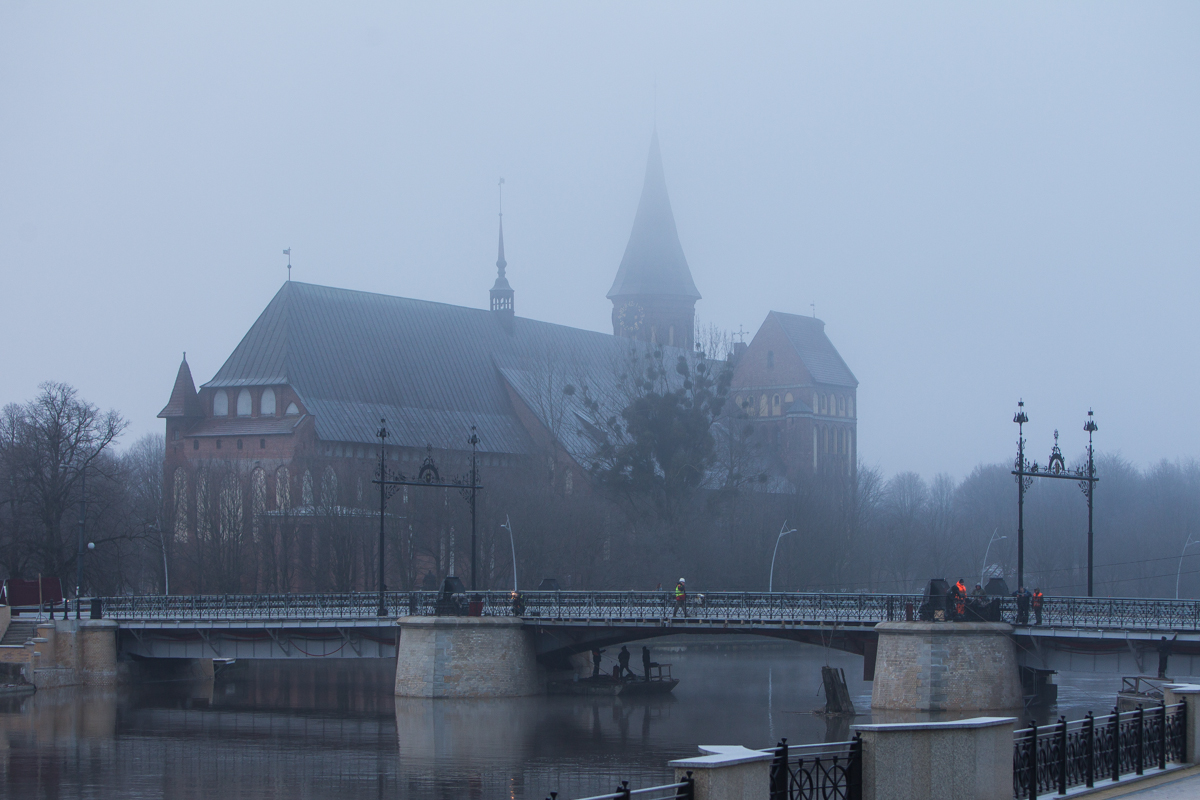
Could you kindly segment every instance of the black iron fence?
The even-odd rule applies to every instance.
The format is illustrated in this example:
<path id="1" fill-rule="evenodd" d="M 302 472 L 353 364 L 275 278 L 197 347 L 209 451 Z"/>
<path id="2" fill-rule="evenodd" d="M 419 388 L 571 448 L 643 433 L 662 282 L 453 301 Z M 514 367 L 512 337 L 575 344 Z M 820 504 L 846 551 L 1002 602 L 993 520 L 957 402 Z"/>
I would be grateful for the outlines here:
<path id="1" fill-rule="evenodd" d="M 1089 713 L 1084 719 L 1067 722 L 1064 717 L 1054 724 L 1040 727 L 1035 724 L 1014 733 L 1013 778 L 1014 797 L 1020 800 L 1051 794 L 1064 795 L 1071 788 L 1080 786 L 1093 787 L 1097 781 L 1118 781 L 1124 775 L 1142 775 L 1146 769 L 1164 769 L 1170 763 L 1182 763 L 1185 757 L 1186 709 L 1184 703 L 1126 712 L 1113 711 L 1109 716 L 1096 717 Z"/>
<path id="2" fill-rule="evenodd" d="M 686 605 L 678 605 L 669 592 L 571 591 L 522 591 L 520 604 L 514 604 L 511 591 L 488 591 L 468 594 L 464 599 L 477 597 L 483 616 L 515 615 L 555 622 L 590 621 L 624 622 L 706 620 L 736 623 L 814 622 L 860 624 L 905 620 L 922 603 L 919 594 L 710 592 L 688 595 Z M 133 596 L 100 598 L 103 616 L 116 619 L 305 619 L 373 617 L 378 615 L 379 595 L 370 591 L 341 593 Z M 1044 626 L 1162 630 L 1200 630 L 1200 601 L 1066 597 L 1047 599 L 1041 616 Z M 436 591 L 385 592 L 385 607 L 389 616 L 434 614 L 437 598 Z M 1015 598 L 998 598 L 1001 619 L 1017 623 Z"/>
<path id="3" fill-rule="evenodd" d="M 621 785 L 615 792 L 581 799 L 579 800 L 632 800 L 635 796 L 639 800 L 694 800 L 694 781 L 691 771 L 687 771 L 685 779 L 676 783 L 638 789 L 629 789 L 629 781 L 621 781 Z M 546 800 L 557 800 L 558 792 L 551 792 Z"/>
<path id="4" fill-rule="evenodd" d="M 862 800 L 862 740 L 857 736 L 850 741 L 791 747 L 784 738 L 775 749 L 775 758 L 771 765 L 769 781 L 770 800 Z"/>

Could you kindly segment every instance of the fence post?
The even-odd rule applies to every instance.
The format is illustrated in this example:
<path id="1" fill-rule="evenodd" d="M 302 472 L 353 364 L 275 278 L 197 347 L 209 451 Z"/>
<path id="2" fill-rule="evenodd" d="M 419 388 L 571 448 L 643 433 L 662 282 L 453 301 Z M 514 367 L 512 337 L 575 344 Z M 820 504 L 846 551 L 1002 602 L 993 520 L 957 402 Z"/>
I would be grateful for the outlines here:
<path id="1" fill-rule="evenodd" d="M 1028 780 L 1030 783 L 1030 800 L 1038 800 L 1038 724 L 1035 720 L 1030 720 L 1030 762 Z"/>
<path id="2" fill-rule="evenodd" d="M 1159 753 L 1158 766 L 1161 770 L 1166 768 L 1167 744 L 1167 721 L 1166 706 L 1165 701 L 1160 703 L 1159 712 L 1160 719 L 1159 734 Z"/>
<path id="3" fill-rule="evenodd" d="M 617 790 L 616 794 L 623 800 L 630 800 L 631 792 L 628 781 L 621 781 L 621 786 Z"/>
<path id="4" fill-rule="evenodd" d="M 775 757 L 770 768 L 769 789 L 770 800 L 786 800 L 788 769 L 787 765 L 788 757 L 787 739 L 783 737 L 779 742 L 775 751 Z"/>
<path id="5" fill-rule="evenodd" d="M 677 800 L 694 800 L 695 796 L 695 783 L 692 770 L 688 770 L 684 779 L 680 783 L 685 784 L 679 787 L 676 796 Z"/>
<path id="6" fill-rule="evenodd" d="M 1110 725 L 1112 732 L 1112 739 L 1111 779 L 1115 782 L 1120 780 L 1120 715 L 1118 707 L 1114 707 Z"/>
<path id="7" fill-rule="evenodd" d="M 1139 704 L 1137 710 L 1138 736 L 1136 752 L 1136 774 L 1140 776 L 1144 774 L 1144 741 L 1145 737 L 1144 708 Z"/>
<path id="8" fill-rule="evenodd" d="M 1058 737 L 1059 741 L 1058 776 L 1058 794 L 1065 795 L 1067 791 L 1067 722 L 1064 716 L 1060 716 Z"/>
<path id="9" fill-rule="evenodd" d="M 863 795 L 862 786 L 862 772 L 863 752 L 862 733 L 856 732 L 852 742 L 850 755 L 847 764 L 847 800 L 861 800 Z"/>
<path id="10" fill-rule="evenodd" d="M 1085 752 L 1086 756 L 1085 763 L 1085 775 L 1086 787 L 1091 788 L 1094 786 L 1095 763 L 1094 730 L 1094 716 L 1090 710 L 1085 717 L 1084 728 L 1086 732 L 1086 737 Z"/>

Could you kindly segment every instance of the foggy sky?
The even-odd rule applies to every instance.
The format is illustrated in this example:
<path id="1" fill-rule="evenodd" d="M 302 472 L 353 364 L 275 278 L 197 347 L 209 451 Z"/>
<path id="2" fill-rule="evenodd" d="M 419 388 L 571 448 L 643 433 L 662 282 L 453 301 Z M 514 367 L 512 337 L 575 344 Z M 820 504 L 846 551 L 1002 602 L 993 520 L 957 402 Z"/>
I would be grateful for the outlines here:
<path id="1" fill-rule="evenodd" d="M 1044 461 L 1056 426 L 1070 457 L 1081 452 L 1086 410 L 1096 409 L 1099 447 L 1139 463 L 1200 455 L 1197 292 L 1200 245 L 1200 7 L 1195 4 L 413 4 L 70 4 L 7 1 L 0 5 L 0 403 L 27 400 L 47 378 L 73 383 L 86 398 L 131 419 L 127 440 L 156 430 L 184 349 L 198 384 L 210 379 L 287 276 L 281 249 L 291 246 L 296 280 L 485 308 L 495 271 L 497 179 L 504 176 L 507 269 L 519 315 L 611 332 L 608 290 L 625 247 L 655 122 L 681 240 L 699 290 L 698 320 L 755 331 L 769 310 L 816 314 L 859 380 L 860 457 L 886 470 L 963 475 L 980 461 L 1012 460 L 1016 430 L 1010 420 L 1018 397 L 1027 401 L 1032 455 Z"/>

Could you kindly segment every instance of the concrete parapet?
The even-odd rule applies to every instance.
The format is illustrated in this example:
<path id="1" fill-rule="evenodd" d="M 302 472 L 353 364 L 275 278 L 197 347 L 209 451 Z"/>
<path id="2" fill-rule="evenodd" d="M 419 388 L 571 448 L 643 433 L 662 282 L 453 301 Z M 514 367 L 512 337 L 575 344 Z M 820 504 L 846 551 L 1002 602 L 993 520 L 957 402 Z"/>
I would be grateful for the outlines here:
<path id="1" fill-rule="evenodd" d="M 1192 684 L 1166 684 L 1163 688 L 1165 705 L 1173 705 L 1179 703 L 1185 703 L 1186 709 L 1186 731 L 1185 762 L 1191 764 L 1200 763 L 1200 753 L 1197 748 L 1200 747 L 1200 685 Z"/>
<path id="2" fill-rule="evenodd" d="M 672 761 L 667 766 L 674 767 L 675 782 L 682 782 L 690 772 L 694 781 L 695 800 L 762 800 L 770 795 L 770 769 L 774 756 L 774 752 L 753 750 L 740 746 L 699 746 L 703 756 Z"/>
<path id="3" fill-rule="evenodd" d="M 11 607 L 4 605 L 0 605 L 0 639 L 2 639 L 7 630 L 11 620 Z"/>
<path id="4" fill-rule="evenodd" d="M 952 722 L 908 723 L 852 726 L 863 737 L 863 800 L 923 800 L 936 797 L 970 798 L 974 800 L 1012 800 L 1014 717 L 981 717 Z"/>
<path id="5" fill-rule="evenodd" d="M 871 705 L 873 709 L 916 711 L 972 711 L 1018 708 L 1022 705 L 1022 692 L 1011 625 L 999 623 L 887 622 L 875 625 L 878 641 Z"/>
<path id="6" fill-rule="evenodd" d="M 397 647 L 397 664 L 395 690 L 397 696 L 434 698 L 449 697 L 466 698 L 509 697 L 541 694 L 545 684 L 539 678 L 532 636 L 519 618 L 493 617 L 405 617 L 397 620 L 401 631 Z"/>

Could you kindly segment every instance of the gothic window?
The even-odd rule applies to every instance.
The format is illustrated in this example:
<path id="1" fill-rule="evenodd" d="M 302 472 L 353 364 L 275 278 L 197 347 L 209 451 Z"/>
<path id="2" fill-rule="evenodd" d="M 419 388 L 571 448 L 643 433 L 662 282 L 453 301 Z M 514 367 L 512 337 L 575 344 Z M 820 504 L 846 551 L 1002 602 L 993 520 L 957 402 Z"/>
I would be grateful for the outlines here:
<path id="1" fill-rule="evenodd" d="M 847 399 L 847 416 L 854 418 L 854 400 L 853 395 Z"/>
<path id="2" fill-rule="evenodd" d="M 303 477 L 302 484 L 302 504 L 307 507 L 311 508 L 314 503 L 313 478 L 310 471 L 306 470 Z"/>
<path id="3" fill-rule="evenodd" d="M 237 401 L 237 416 L 251 416 L 252 412 L 252 400 L 251 395 L 248 389 L 244 388 L 240 390 Z"/>
<path id="4" fill-rule="evenodd" d="M 223 390 L 219 390 L 215 392 L 213 399 L 213 415 L 219 417 L 228 416 L 229 411 L 228 406 L 228 394 Z"/>
<path id="5" fill-rule="evenodd" d="M 573 474 L 571 470 L 567 469 L 564 476 L 564 489 L 565 493 L 570 494 L 573 492 Z"/>
<path id="6" fill-rule="evenodd" d="M 222 481 L 219 502 L 218 531 L 222 540 L 229 542 L 235 542 L 240 539 L 243 521 L 242 495 L 240 483 L 236 474 L 229 472 Z"/>
<path id="7" fill-rule="evenodd" d="M 239 439 L 236 440 L 236 447 L 239 451 L 243 449 L 243 440 L 239 438 Z"/>
<path id="8" fill-rule="evenodd" d="M 794 403 L 794 397 L 791 392 L 787 392 L 784 397 L 784 404 L 790 405 Z"/>
<path id="9" fill-rule="evenodd" d="M 768 398 L 766 394 L 760 396 L 759 416 L 768 416 L 769 413 Z"/>
<path id="10" fill-rule="evenodd" d="M 290 477 L 287 467 L 279 467 L 276 472 L 276 508 L 285 511 L 290 509 Z"/>
<path id="11" fill-rule="evenodd" d="M 255 542 L 260 541 L 262 533 L 262 528 L 265 524 L 267 485 L 265 471 L 260 466 L 252 472 L 252 511 L 252 535 Z"/>
<path id="12" fill-rule="evenodd" d="M 297 405 L 292 401 L 287 407 L 285 414 L 288 416 L 294 416 L 299 415 L 299 411 Z"/>
<path id="13" fill-rule="evenodd" d="M 274 416 L 276 412 L 276 396 L 274 390 L 266 387 L 263 391 L 260 401 L 260 415 L 265 416 Z"/>
<path id="14" fill-rule="evenodd" d="M 193 450 L 198 450 L 199 448 L 199 440 L 197 439 L 193 439 Z"/>
<path id="15" fill-rule="evenodd" d="M 339 443 L 334 449 L 334 455 L 338 457 L 342 457 L 343 453 L 342 447 Z"/>
<path id="16" fill-rule="evenodd" d="M 846 416 L 846 405 L 844 396 L 838 396 L 838 416 Z"/>
<path id="17" fill-rule="evenodd" d="M 322 477 L 321 486 L 321 504 L 326 508 L 332 508 L 336 505 L 337 499 L 337 477 L 332 467 L 326 467 Z"/>
<path id="18" fill-rule="evenodd" d="M 174 498 L 174 512 L 173 533 L 175 541 L 182 542 L 187 539 L 188 507 L 187 476 L 184 468 L 178 466 L 174 472 L 173 494 Z"/>
<path id="19" fill-rule="evenodd" d="M 778 416 L 781 412 L 781 400 L 779 394 L 774 394 L 772 400 L 773 409 L 772 410 L 772 414 Z"/>
<path id="20" fill-rule="evenodd" d="M 773 370 L 775 363 L 774 354 L 773 350 L 767 350 L 767 370 Z"/>
<path id="21" fill-rule="evenodd" d="M 211 529 L 211 522 L 209 512 L 210 505 L 207 488 L 207 472 L 202 468 L 196 474 L 196 503 L 197 539 L 207 539 Z"/>

